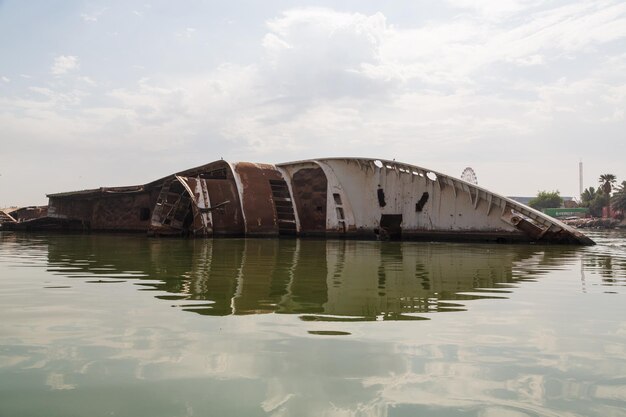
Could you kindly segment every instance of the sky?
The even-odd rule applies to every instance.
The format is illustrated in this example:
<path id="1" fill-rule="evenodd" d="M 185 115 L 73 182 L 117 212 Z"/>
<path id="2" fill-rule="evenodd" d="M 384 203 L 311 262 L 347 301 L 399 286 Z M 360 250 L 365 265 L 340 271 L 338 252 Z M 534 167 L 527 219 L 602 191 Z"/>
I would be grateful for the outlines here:
<path id="1" fill-rule="evenodd" d="M 393 159 L 459 177 L 465 167 L 473 167 L 480 185 L 503 195 L 531 196 L 542 190 L 559 190 L 563 196 L 578 196 L 578 164 L 584 162 L 584 187 L 597 186 L 600 174 L 614 173 L 620 182 L 626 178 L 626 1 L 447 0 L 382 2 L 369 0 L 339 1 L 149 1 L 0 0 L 0 206 L 46 204 L 46 194 L 99 187 L 141 184 L 181 170 L 219 159 L 274 163 L 326 157 L 353 156 Z"/>

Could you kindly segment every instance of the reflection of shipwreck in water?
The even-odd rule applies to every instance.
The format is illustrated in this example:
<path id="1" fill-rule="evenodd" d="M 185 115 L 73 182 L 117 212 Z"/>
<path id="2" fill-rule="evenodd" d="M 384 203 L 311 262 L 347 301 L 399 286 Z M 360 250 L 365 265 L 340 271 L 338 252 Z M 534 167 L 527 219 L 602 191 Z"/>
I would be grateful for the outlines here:
<path id="1" fill-rule="evenodd" d="M 370 242 L 346 240 L 252 239 L 180 240 L 161 239 L 115 238 L 108 236 L 48 236 L 48 271 L 98 284 L 137 278 L 136 285 L 187 311 L 213 316 L 278 313 L 299 315 L 304 320 L 387 320 L 420 319 L 416 314 L 465 310 L 464 300 L 507 297 L 512 285 L 521 280 L 539 275 L 544 268 L 537 263 L 545 258 L 557 261 L 568 254 L 563 247 L 457 245 L 408 242 Z M 514 271 L 525 269 L 520 275 Z"/>
<path id="2" fill-rule="evenodd" d="M 335 158 L 295 162 L 275 165 L 218 161 L 177 173 L 141 186 L 103 188 L 49 195 L 48 216 L 22 224 L 23 228 L 53 227 L 102 231 L 145 231 L 158 235 L 228 236 L 279 236 L 283 235 L 404 239 L 543 242 L 581 244 L 594 244 L 591 240 L 576 230 L 535 210 L 470 183 L 422 168 L 397 162 L 358 158 Z"/>

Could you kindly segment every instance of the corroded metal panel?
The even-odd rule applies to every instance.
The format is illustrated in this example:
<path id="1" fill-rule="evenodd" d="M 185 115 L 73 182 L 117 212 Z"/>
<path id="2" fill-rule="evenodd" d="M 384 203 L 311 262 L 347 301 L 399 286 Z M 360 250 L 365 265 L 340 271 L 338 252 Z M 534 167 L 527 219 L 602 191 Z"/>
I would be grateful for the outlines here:
<path id="1" fill-rule="evenodd" d="M 316 160 L 283 164 L 278 167 L 290 180 L 299 214 L 305 204 L 311 205 L 316 212 L 325 212 L 324 230 L 320 233 L 330 236 L 340 237 L 349 234 L 354 235 L 357 231 L 350 200 L 345 193 L 331 168 L 327 165 Z M 312 171 L 303 171 L 311 177 L 315 173 L 318 183 L 315 187 L 316 191 L 310 194 L 312 198 L 323 204 L 321 210 L 319 203 L 312 206 L 308 199 L 307 187 L 304 187 L 305 195 L 297 192 L 294 178 L 298 172 L 304 169 Z M 313 232 L 305 230 L 301 224 L 301 235 L 319 235 L 320 231 L 316 228 Z M 321 189 L 325 178 L 326 184 L 326 194 Z M 307 215 L 306 210 L 302 215 Z"/>
<path id="2" fill-rule="evenodd" d="M 279 233 L 276 211 L 272 195 L 272 188 L 269 180 L 284 180 L 279 171 L 272 165 L 241 162 L 235 165 L 235 175 L 239 177 L 241 201 L 245 222 L 246 235 L 278 235 Z"/>
<path id="3" fill-rule="evenodd" d="M 76 198 L 61 198 L 49 197 L 48 216 L 52 218 L 65 219 L 75 219 L 86 222 L 90 222 L 92 214 L 92 201 Z"/>
<path id="4" fill-rule="evenodd" d="M 303 168 L 296 171 L 292 176 L 292 189 L 295 205 L 297 209 L 300 225 L 300 233 L 305 234 L 324 232 L 326 228 L 327 206 L 327 190 L 328 186 L 326 176 L 320 167 L 314 168 Z"/>
<path id="5" fill-rule="evenodd" d="M 146 230 L 149 224 L 149 216 L 141 215 L 146 211 L 151 209 L 150 193 L 129 194 L 117 194 L 94 200 L 90 222 L 92 230 L 122 230 L 126 231 L 141 230 Z"/>
<path id="6" fill-rule="evenodd" d="M 242 213 L 236 186 L 233 180 L 221 180 L 209 179 L 204 181 L 213 206 L 223 205 L 211 212 L 213 221 L 213 230 L 214 234 L 231 235 L 243 235 L 245 231 Z"/>

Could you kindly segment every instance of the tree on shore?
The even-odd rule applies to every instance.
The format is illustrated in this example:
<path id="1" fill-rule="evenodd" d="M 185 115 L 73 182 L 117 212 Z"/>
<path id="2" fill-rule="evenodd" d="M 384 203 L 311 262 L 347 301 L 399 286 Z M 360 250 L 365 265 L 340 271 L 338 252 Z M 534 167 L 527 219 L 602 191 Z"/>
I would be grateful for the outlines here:
<path id="1" fill-rule="evenodd" d="M 602 208 L 606 206 L 607 202 L 607 196 L 603 192 L 601 188 L 597 189 L 597 191 L 594 187 L 590 187 L 585 189 L 581 195 L 581 202 L 579 206 L 589 208 L 589 213 L 594 217 L 601 217 L 602 213 Z"/>
<path id="2" fill-rule="evenodd" d="M 606 203 L 608 217 L 610 216 L 611 210 L 611 192 L 614 185 L 616 181 L 616 176 L 612 174 L 602 174 L 599 178 L 599 183 L 601 184 L 601 188 L 603 192 L 607 197 L 607 205 Z"/>
<path id="3" fill-rule="evenodd" d="M 615 184 L 616 180 L 616 176 L 612 174 L 602 174 L 599 179 L 600 184 L 602 189 L 605 194 L 610 195 L 611 192 L 614 184 Z"/>
<path id="4" fill-rule="evenodd" d="M 546 208 L 557 208 L 562 206 L 563 200 L 560 196 L 560 192 L 558 190 L 554 191 L 539 191 L 536 197 L 530 200 L 529 206 L 538 210 Z"/>
<path id="5" fill-rule="evenodd" d="M 590 188 L 585 189 L 581 195 L 581 205 L 585 207 L 589 207 L 590 202 L 594 200 L 597 196 L 599 192 L 599 190 L 597 190 L 593 187 L 588 187 Z"/>
<path id="6" fill-rule="evenodd" d="M 621 185 L 615 188 L 617 190 L 613 197 L 611 202 L 614 209 L 622 211 L 622 215 L 626 214 L 626 181 L 622 181 Z"/>

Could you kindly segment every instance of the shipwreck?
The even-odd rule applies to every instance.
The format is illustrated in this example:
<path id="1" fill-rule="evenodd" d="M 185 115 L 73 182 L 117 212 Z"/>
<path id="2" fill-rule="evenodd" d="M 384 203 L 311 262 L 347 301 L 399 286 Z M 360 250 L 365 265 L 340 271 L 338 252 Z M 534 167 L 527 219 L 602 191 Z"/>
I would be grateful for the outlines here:
<path id="1" fill-rule="evenodd" d="M 4 221 L 4 229 L 142 232 L 157 236 L 182 236 L 209 237 L 225 236 L 270 237 L 287 236 L 337 238 L 446 240 L 451 241 L 534 242 L 591 245 L 593 241 L 575 229 L 536 210 L 468 182 L 428 169 L 400 162 L 363 158 L 326 158 L 285 163 L 277 165 L 220 160 L 173 174 L 143 185 L 119 187 L 108 187 L 47 195 L 49 202 L 47 210 L 40 210 L 41 215 L 18 221 Z"/>

